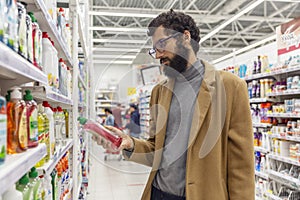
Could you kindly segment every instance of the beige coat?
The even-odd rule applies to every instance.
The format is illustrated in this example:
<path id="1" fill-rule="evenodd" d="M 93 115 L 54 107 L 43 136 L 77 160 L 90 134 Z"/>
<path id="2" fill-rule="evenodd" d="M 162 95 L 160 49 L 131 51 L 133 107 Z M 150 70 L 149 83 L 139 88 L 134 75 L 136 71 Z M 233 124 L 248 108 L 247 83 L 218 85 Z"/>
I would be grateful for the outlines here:
<path id="1" fill-rule="evenodd" d="M 186 200 L 254 200 L 255 193 L 253 135 L 251 117 L 246 82 L 227 72 L 215 70 L 213 66 L 203 61 L 205 68 L 205 73 L 203 81 L 201 85 L 196 104 L 190 134 L 187 154 L 186 173 Z M 174 85 L 174 80 L 170 79 L 156 86 L 152 92 L 150 104 L 151 110 L 150 133 L 150 139 L 146 141 L 134 139 L 135 147 L 132 155 L 128 160 L 153 167 L 151 172 L 142 197 L 143 200 L 150 200 L 151 189 L 151 185 L 160 164 L 165 135 L 166 131 L 167 117 L 172 97 L 172 89 Z"/>

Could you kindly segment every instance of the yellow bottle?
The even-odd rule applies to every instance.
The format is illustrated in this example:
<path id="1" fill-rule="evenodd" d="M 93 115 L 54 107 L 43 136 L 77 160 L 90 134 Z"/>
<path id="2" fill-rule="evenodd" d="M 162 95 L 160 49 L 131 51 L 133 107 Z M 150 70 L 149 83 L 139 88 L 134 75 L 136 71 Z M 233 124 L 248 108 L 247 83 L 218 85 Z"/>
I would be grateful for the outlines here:
<path id="1" fill-rule="evenodd" d="M 44 124 L 44 138 L 47 149 L 47 155 L 45 156 L 45 160 L 47 163 L 50 159 L 51 149 L 50 141 L 49 132 L 49 120 L 45 112 L 43 112 Z M 44 107 L 43 108 L 44 110 Z"/>
<path id="2" fill-rule="evenodd" d="M 44 143 L 45 143 L 45 133 L 44 122 L 45 120 L 43 116 L 43 107 L 40 103 L 38 106 L 38 136 L 39 144 Z M 36 165 L 36 167 L 40 167 L 44 165 L 45 161 L 45 157 L 41 159 Z"/>

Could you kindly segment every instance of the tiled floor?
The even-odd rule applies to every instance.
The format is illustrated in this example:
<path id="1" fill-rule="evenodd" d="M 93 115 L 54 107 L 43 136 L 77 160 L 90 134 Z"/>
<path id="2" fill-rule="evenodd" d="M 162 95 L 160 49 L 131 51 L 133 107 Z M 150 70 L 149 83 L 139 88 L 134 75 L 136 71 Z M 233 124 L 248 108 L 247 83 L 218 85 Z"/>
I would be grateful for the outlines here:
<path id="1" fill-rule="evenodd" d="M 91 150 L 91 155 L 90 176 L 89 183 L 87 200 L 139 200 L 146 183 L 150 169 L 150 168 L 134 163 L 123 160 L 118 161 L 119 155 L 108 155 L 107 160 L 108 161 L 104 161 L 105 154 L 103 149 L 94 143 L 93 144 Z"/>

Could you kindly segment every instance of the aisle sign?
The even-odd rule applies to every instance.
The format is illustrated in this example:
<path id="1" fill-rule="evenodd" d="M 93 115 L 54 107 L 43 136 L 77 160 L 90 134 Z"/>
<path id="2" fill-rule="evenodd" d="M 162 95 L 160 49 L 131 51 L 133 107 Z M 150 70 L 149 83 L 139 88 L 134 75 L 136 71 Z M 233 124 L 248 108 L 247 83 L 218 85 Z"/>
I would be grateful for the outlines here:
<path id="1" fill-rule="evenodd" d="M 285 61 L 286 61 L 300 54 L 300 17 L 293 20 L 284 24 L 283 24 L 276 28 L 277 39 L 278 61 L 285 63 Z"/>
<path id="2" fill-rule="evenodd" d="M 136 93 L 136 88 L 132 87 L 129 87 L 127 90 L 127 95 L 130 96 L 137 94 Z"/>

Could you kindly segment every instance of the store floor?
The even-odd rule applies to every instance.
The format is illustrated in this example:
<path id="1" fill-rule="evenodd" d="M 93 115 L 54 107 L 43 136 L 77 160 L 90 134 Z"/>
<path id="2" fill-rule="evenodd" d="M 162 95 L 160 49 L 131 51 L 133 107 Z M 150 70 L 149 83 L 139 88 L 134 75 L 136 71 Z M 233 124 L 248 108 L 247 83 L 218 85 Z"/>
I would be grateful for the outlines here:
<path id="1" fill-rule="evenodd" d="M 131 162 L 123 160 L 124 159 L 119 160 L 119 155 L 106 154 L 104 149 L 93 142 L 92 142 L 91 146 L 90 167 L 90 174 L 87 200 L 137 200 L 141 199 L 141 196 L 150 171 L 150 168 Z M 108 160 L 104 161 L 105 154 Z"/>

